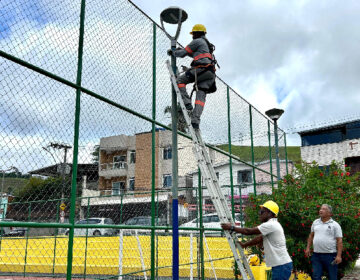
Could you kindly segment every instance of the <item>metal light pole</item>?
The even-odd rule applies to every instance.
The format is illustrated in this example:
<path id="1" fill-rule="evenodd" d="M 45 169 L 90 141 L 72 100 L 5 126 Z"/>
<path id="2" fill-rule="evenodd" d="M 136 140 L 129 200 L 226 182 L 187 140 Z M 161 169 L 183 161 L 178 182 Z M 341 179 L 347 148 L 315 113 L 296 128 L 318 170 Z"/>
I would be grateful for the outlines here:
<path id="1" fill-rule="evenodd" d="M 178 167 L 177 138 L 177 122 L 178 118 L 177 107 L 177 98 L 176 93 L 174 88 L 172 86 L 172 204 L 173 208 L 172 212 L 173 236 L 173 279 L 179 279 L 179 250 L 178 227 Z M 177 29 L 176 33 L 174 37 L 170 36 L 166 31 L 165 33 L 171 41 L 171 50 L 174 52 L 176 49 L 176 44 L 178 37 L 180 33 L 182 23 L 187 19 L 187 13 L 179 7 L 169 7 L 161 12 L 160 17 L 161 26 L 165 30 L 164 26 L 164 22 L 171 24 L 177 24 Z M 171 59 L 171 65 L 174 73 L 177 74 L 176 67 L 176 58 L 172 54 Z"/>
<path id="2" fill-rule="evenodd" d="M 61 171 L 60 171 L 62 179 L 62 183 L 61 200 L 61 204 L 63 204 L 64 200 L 64 192 L 66 187 L 65 178 L 67 158 L 67 154 L 68 150 L 72 148 L 72 146 L 66 144 L 54 143 L 50 143 L 47 147 L 50 147 L 54 149 L 58 149 L 59 150 L 64 149 L 64 156 L 63 163 L 61 163 Z M 53 158 L 56 161 L 55 157 L 52 154 L 49 150 L 45 147 L 42 148 L 49 153 Z"/>
<path id="3" fill-rule="evenodd" d="M 279 181 L 281 179 L 280 174 L 279 152 L 278 141 L 278 131 L 277 121 L 281 116 L 284 112 L 284 110 L 280 109 L 273 108 L 265 112 L 265 113 L 268 117 L 274 121 L 274 126 L 275 144 L 276 159 L 277 171 L 277 180 Z"/>

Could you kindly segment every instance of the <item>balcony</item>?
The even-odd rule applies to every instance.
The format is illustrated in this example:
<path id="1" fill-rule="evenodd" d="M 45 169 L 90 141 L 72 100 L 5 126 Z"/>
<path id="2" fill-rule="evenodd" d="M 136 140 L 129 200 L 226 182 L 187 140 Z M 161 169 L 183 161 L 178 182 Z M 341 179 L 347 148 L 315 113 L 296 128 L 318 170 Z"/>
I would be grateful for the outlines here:
<path id="1" fill-rule="evenodd" d="M 99 176 L 106 177 L 110 177 L 125 176 L 127 175 L 128 167 L 127 163 L 125 162 L 114 162 L 112 163 L 106 163 L 100 164 Z"/>

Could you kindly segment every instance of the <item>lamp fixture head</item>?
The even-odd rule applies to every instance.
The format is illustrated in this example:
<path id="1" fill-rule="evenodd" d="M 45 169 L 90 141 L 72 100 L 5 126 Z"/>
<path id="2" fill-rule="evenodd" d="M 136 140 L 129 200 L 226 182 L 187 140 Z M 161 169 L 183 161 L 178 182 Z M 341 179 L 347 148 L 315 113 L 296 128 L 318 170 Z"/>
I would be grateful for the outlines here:
<path id="1" fill-rule="evenodd" d="M 274 121 L 277 121 L 281 116 L 284 112 L 285 111 L 281 109 L 273 108 L 274 109 L 267 110 L 265 113 L 268 117 Z"/>
<path id="2" fill-rule="evenodd" d="M 179 23 L 179 19 L 181 23 L 185 21 L 188 17 L 187 13 L 182 9 L 178 7 L 174 6 L 172 6 L 166 9 L 161 12 L 160 17 L 164 22 L 171 24 L 177 24 Z M 181 19 L 178 17 L 180 17 L 181 14 Z"/>

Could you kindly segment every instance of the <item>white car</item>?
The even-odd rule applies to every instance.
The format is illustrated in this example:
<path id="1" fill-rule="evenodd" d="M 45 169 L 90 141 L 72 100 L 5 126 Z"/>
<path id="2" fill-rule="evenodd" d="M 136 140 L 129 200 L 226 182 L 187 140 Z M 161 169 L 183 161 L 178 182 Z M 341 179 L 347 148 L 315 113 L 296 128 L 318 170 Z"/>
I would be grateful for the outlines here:
<path id="1" fill-rule="evenodd" d="M 79 236 L 111 236 L 116 234 L 116 230 L 113 228 L 75 228 L 74 231 L 74 235 Z M 84 219 L 77 222 L 76 223 L 77 225 L 82 224 L 104 225 L 114 225 L 114 223 L 112 219 L 108 218 L 103 218 L 91 217 L 93 218 Z M 69 233 L 69 229 L 68 229 L 65 234 L 68 235 Z"/>
<path id="2" fill-rule="evenodd" d="M 205 229 L 212 229 L 210 228 L 217 229 L 221 229 L 220 220 L 217 214 L 215 213 L 210 213 L 212 214 L 207 214 L 203 215 L 203 225 Z M 199 228 L 200 226 L 200 218 L 196 218 L 191 221 L 188 222 L 181 225 L 180 224 L 180 229 L 183 228 Z M 236 213 L 235 218 L 235 222 L 236 226 L 244 226 L 244 221 L 241 222 L 241 215 Z M 206 236 L 207 235 L 222 235 L 222 231 L 205 231 Z M 194 231 L 187 231 L 183 230 L 180 232 L 185 233 L 189 233 Z"/>

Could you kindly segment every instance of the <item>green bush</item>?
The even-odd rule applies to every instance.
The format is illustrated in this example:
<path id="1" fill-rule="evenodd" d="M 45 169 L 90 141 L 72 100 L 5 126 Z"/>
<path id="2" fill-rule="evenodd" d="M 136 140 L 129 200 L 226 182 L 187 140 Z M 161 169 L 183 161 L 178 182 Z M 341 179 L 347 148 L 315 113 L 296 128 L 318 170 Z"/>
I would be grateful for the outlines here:
<path id="1" fill-rule="evenodd" d="M 61 198 L 62 191 L 68 196 L 70 189 L 70 183 L 67 177 L 63 183 L 62 177 L 51 177 L 44 179 L 36 177 L 31 177 L 28 181 L 26 185 L 21 189 L 18 190 L 15 195 L 16 195 L 14 202 L 25 201 L 47 200 L 52 199 L 57 199 Z"/>
<path id="2" fill-rule="evenodd" d="M 359 192 L 360 186 L 359 176 L 355 175 L 351 176 L 348 167 L 342 168 L 340 164 L 333 162 L 326 172 L 321 170 L 315 162 L 311 164 L 302 163 L 295 167 L 293 174 L 286 176 L 283 180 L 279 182 L 279 188 L 274 190 L 273 195 L 251 195 L 249 200 L 250 204 L 246 210 L 247 219 L 246 224 L 247 227 L 252 227 L 259 224 L 259 205 L 270 199 L 278 203 L 280 209 L 279 216 L 279 221 L 283 227 L 287 241 L 287 245 L 288 251 L 293 261 L 294 271 L 301 272 L 305 272 L 311 275 L 312 269 L 310 259 L 305 256 L 305 251 L 310 230 L 313 221 L 318 218 L 318 211 L 322 204 L 330 204 L 333 208 L 333 219 L 341 225 L 343 233 L 343 245 L 342 262 L 339 266 L 339 274 L 343 276 L 345 271 L 350 268 L 357 259 L 359 255 L 360 239 L 360 196 Z"/>

